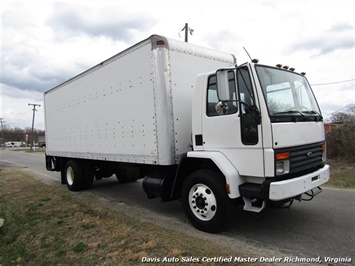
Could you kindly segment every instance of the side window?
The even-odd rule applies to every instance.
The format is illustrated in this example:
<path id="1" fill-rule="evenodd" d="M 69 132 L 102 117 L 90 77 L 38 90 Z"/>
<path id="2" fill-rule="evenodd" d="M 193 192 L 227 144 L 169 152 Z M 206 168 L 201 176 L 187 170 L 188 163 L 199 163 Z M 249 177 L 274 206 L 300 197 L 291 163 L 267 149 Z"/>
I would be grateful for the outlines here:
<path id="1" fill-rule="evenodd" d="M 252 84 L 251 81 L 249 71 L 247 67 L 243 67 L 238 69 L 237 74 L 238 86 L 240 101 L 240 110 L 241 124 L 241 133 L 242 143 L 245 145 L 254 145 L 258 143 L 258 126 L 257 122 L 255 118 L 256 114 L 255 113 L 255 103 Z"/>
<path id="2" fill-rule="evenodd" d="M 221 114 L 218 114 L 216 109 L 217 105 L 220 101 L 218 96 L 217 87 L 217 82 L 216 75 L 211 75 L 209 78 L 208 82 L 207 95 L 207 106 L 206 110 L 207 116 L 218 116 Z M 225 115 L 232 114 L 236 113 L 238 109 L 237 106 L 236 95 L 236 91 L 234 71 L 229 71 L 228 74 L 229 95 L 230 99 L 229 101 L 224 102 L 225 108 Z"/>
<path id="3" fill-rule="evenodd" d="M 253 90 L 250 78 L 249 71 L 247 67 L 243 67 L 243 68 L 238 69 L 238 87 L 240 96 L 240 100 L 244 103 L 246 103 L 241 107 L 242 111 L 241 114 L 246 114 L 246 108 L 245 108 L 247 105 L 252 106 L 254 106 L 254 99 Z"/>
<path id="4" fill-rule="evenodd" d="M 217 89 L 216 76 L 214 75 L 209 77 L 208 87 L 207 92 L 207 115 L 210 116 L 218 116 L 218 114 L 216 110 L 216 106 L 219 100 L 218 101 Z"/>

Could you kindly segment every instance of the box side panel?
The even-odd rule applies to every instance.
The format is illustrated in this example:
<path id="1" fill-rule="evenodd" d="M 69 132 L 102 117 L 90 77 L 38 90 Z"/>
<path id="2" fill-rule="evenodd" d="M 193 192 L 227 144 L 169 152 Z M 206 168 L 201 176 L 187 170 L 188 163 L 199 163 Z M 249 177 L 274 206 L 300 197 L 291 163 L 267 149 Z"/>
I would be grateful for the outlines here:
<path id="1" fill-rule="evenodd" d="M 133 51 L 126 51 L 124 56 L 120 56 L 117 60 L 113 60 L 101 68 L 98 67 L 93 71 L 45 94 L 46 141 L 47 153 L 51 155 L 118 161 L 154 164 L 158 163 L 158 159 L 155 108 L 153 56 L 150 43 L 134 47 Z"/>
<path id="2" fill-rule="evenodd" d="M 208 72 L 231 65 L 236 62 L 234 56 L 230 54 L 222 53 L 197 46 L 165 38 L 161 36 L 154 35 L 147 39 L 45 93 L 46 144 L 48 155 L 116 161 L 166 165 L 177 163 L 181 155 L 186 153 L 191 142 L 191 118 L 193 91 L 193 87 L 198 73 Z"/>

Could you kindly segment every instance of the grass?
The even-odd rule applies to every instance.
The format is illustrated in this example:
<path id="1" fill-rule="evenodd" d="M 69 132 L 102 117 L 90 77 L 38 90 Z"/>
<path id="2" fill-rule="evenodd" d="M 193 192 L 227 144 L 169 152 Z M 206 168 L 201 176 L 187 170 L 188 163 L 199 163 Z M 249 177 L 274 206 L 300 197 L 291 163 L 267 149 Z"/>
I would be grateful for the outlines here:
<path id="1" fill-rule="evenodd" d="M 31 147 L 25 147 L 21 148 L 14 148 L 16 149 L 10 148 L 11 151 L 20 152 L 30 152 L 28 153 L 37 152 L 45 152 L 45 148 L 37 147 L 33 147 L 32 151 L 30 148 Z"/>
<path id="2" fill-rule="evenodd" d="M 326 162 L 330 165 L 331 169 L 331 173 L 330 180 L 326 185 L 326 187 L 338 188 L 355 189 L 355 160 L 333 159 L 331 159 Z"/>
<path id="3" fill-rule="evenodd" d="M 123 213 L 112 211 L 90 203 L 84 202 L 72 194 L 63 187 L 48 186 L 32 178 L 29 173 L 21 169 L 5 168 L 0 170 L 0 218 L 5 219 L 5 223 L 0 229 L 0 265 L 99 265 L 141 265 L 143 258 L 157 258 L 161 260 L 165 257 L 170 258 L 195 257 L 195 258 L 227 256 L 248 256 L 223 249 L 208 242 L 184 235 L 129 216 Z M 159 262 L 151 265 L 165 265 L 165 263 Z M 216 265 L 213 263 L 204 263 L 210 265 Z"/>

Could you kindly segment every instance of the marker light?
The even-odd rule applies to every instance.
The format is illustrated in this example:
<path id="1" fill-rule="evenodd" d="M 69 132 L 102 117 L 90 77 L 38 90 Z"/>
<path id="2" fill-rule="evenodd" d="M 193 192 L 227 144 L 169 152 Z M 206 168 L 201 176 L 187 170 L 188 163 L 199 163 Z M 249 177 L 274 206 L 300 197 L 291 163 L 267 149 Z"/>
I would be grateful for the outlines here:
<path id="1" fill-rule="evenodd" d="M 277 64 L 276 66 L 280 68 L 284 65 L 281 64 Z"/>
<path id="2" fill-rule="evenodd" d="M 162 40 L 158 40 L 157 42 L 156 40 L 156 45 L 165 45 L 165 42 Z"/>
<path id="3" fill-rule="evenodd" d="M 306 72 L 301 72 L 301 75 L 305 76 L 306 74 Z"/>
<path id="4" fill-rule="evenodd" d="M 254 59 L 253 58 L 252 63 L 258 63 L 259 61 L 259 59 Z"/>
<path id="5" fill-rule="evenodd" d="M 289 69 L 289 66 L 284 66 L 283 68 L 287 70 Z"/>
<path id="6" fill-rule="evenodd" d="M 295 68 L 290 68 L 290 69 L 292 72 L 295 71 Z"/>

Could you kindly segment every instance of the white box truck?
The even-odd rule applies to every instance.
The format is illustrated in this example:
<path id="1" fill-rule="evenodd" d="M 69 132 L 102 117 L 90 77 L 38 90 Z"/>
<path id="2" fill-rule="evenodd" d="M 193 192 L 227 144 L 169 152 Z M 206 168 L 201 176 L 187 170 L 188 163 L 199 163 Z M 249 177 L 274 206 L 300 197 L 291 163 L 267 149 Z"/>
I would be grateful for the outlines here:
<path id="1" fill-rule="evenodd" d="M 312 198 L 321 191 L 320 186 L 329 180 L 329 166 L 325 164 L 325 144 L 323 119 L 314 95 L 305 76 L 280 65 L 273 67 L 260 64 L 255 60 L 237 66 L 236 56 L 154 35 L 44 93 L 46 137 L 46 166 L 49 171 L 61 171 L 61 180 L 72 192 L 90 188 L 94 178 L 98 180 L 115 174 L 120 182 L 131 182 L 143 178 L 143 188 L 149 198 L 159 197 L 164 201 L 179 199 L 190 222 L 198 229 L 209 232 L 216 232 L 223 229 L 235 203 L 242 202 L 246 211 L 261 212 L 269 202 L 286 203 L 295 199 Z"/>

